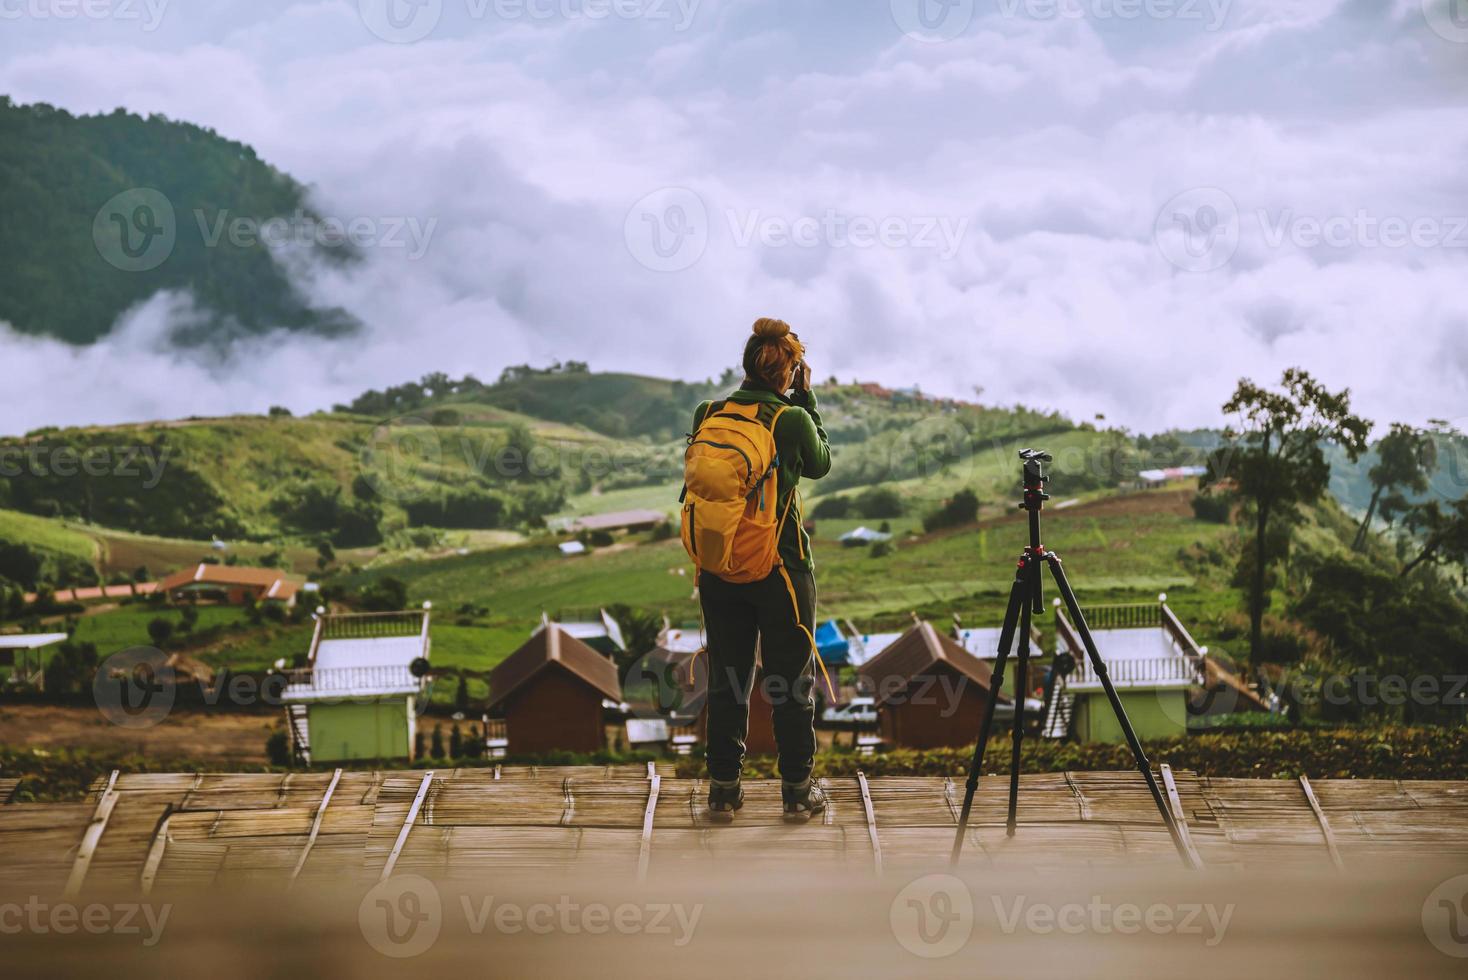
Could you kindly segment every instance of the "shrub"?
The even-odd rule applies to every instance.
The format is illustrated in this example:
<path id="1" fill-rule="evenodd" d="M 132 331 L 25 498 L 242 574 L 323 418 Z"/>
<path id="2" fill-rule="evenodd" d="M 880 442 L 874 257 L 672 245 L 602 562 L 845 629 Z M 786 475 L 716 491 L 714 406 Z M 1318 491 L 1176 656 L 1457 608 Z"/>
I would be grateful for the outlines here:
<path id="1" fill-rule="evenodd" d="M 43 678 L 46 691 L 55 694 L 64 694 L 84 692 L 90 689 L 95 677 L 99 661 L 97 647 L 93 644 L 67 641 L 60 645 L 45 667 Z"/>
<path id="2" fill-rule="evenodd" d="M 1200 493 L 1194 496 L 1191 503 L 1195 515 L 1198 519 L 1212 523 L 1225 524 L 1230 523 L 1234 501 L 1230 494 L 1218 492 L 1211 493 Z"/>
<path id="3" fill-rule="evenodd" d="M 161 617 L 156 617 L 147 624 L 148 635 L 156 647 L 163 647 L 174 632 L 174 627 L 172 622 Z"/>
<path id="4" fill-rule="evenodd" d="M 266 741 L 266 754 L 271 765 L 281 767 L 290 767 L 292 761 L 289 736 L 282 730 L 276 730 L 269 735 Z"/>
<path id="5" fill-rule="evenodd" d="M 878 519 L 900 517 L 904 514 L 904 502 L 895 490 L 885 487 L 873 487 L 861 493 L 856 499 L 853 506 L 854 511 L 857 516 L 868 519 Z"/>
<path id="6" fill-rule="evenodd" d="M 960 491 L 944 503 L 940 509 L 926 516 L 923 522 L 924 530 L 930 532 L 941 529 L 974 523 L 977 519 L 979 504 L 977 496 L 972 490 L 965 489 Z"/>
<path id="7" fill-rule="evenodd" d="M 851 513 L 852 501 L 849 497 L 827 497 L 820 500 L 812 510 L 811 516 L 818 519 L 844 519 Z"/>

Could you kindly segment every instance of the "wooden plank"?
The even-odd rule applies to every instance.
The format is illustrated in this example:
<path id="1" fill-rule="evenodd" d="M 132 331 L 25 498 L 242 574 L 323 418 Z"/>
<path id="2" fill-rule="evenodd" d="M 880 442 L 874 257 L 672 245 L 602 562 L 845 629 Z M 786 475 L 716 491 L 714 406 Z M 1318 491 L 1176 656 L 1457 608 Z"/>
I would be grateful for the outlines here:
<path id="1" fill-rule="evenodd" d="M 640 845 L 637 877 L 638 881 L 644 881 L 647 876 L 655 812 L 660 791 L 661 777 L 652 772 L 649 777 L 649 793 L 644 815 Z M 648 762 L 649 770 L 652 770 L 653 764 Z"/>
<path id="2" fill-rule="evenodd" d="M 172 803 L 166 805 L 157 825 L 140 877 L 141 892 L 146 896 L 150 894 L 165 852 L 169 825 L 174 809 Z"/>
<path id="3" fill-rule="evenodd" d="M 421 784 L 407 814 L 403 825 L 385 864 L 379 880 L 385 880 L 390 877 L 419 813 L 426 795 L 434 779 L 434 771 L 430 770 L 426 772 Z"/>
<path id="4" fill-rule="evenodd" d="M 84 834 L 64 891 L 65 897 L 70 898 L 78 894 L 84 881 L 96 848 L 119 797 L 115 787 L 119 776 L 119 770 L 113 770 L 110 776 L 96 810 Z"/>
<path id="5" fill-rule="evenodd" d="M 1328 852 L 1337 871 L 1344 872 L 1345 868 L 1344 862 L 1336 843 L 1334 835 L 1327 818 L 1318 800 L 1310 783 L 1308 776 L 1302 775 L 1299 780 L 1306 798 L 1320 826 Z"/>
<path id="6" fill-rule="evenodd" d="M 572 826 L 575 808 L 575 799 L 572 790 L 572 777 L 567 776 L 562 780 L 563 800 L 563 809 L 560 821 L 560 826 Z"/>
<path id="7" fill-rule="evenodd" d="M 1185 814 L 1170 765 L 1164 763 L 1159 767 L 1171 809 L 1185 853 L 1185 862 L 1193 871 L 1202 869 L 1203 863 L 1191 837 Z"/>
<path id="8" fill-rule="evenodd" d="M 881 846 L 876 824 L 876 820 L 869 787 L 867 780 L 863 772 L 859 771 L 856 776 L 863 804 L 870 841 L 872 847 L 875 873 L 880 878 L 883 873 L 883 866 Z"/>
<path id="9" fill-rule="evenodd" d="M 291 874 L 288 888 L 292 887 L 300 874 L 309 856 L 317 838 L 329 803 L 342 775 L 342 769 L 337 768 L 324 794 L 315 814 L 308 836 L 307 840 Z"/>

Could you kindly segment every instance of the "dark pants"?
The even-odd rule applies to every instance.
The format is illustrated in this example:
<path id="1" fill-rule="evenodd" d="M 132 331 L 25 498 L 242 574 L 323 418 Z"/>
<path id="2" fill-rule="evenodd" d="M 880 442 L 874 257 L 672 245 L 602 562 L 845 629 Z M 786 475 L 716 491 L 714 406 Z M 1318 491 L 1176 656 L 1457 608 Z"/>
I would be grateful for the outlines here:
<path id="1" fill-rule="evenodd" d="M 765 693 L 773 708 L 773 730 L 778 745 L 780 777 L 789 782 L 801 782 L 810 776 L 815 752 L 812 641 L 816 593 L 813 573 L 802 568 L 787 569 L 795 595 L 794 600 L 779 567 L 767 578 L 756 583 L 732 584 L 705 572 L 700 575 L 700 595 L 707 634 L 709 669 L 707 764 L 712 778 L 728 781 L 741 776 L 754 676 L 756 639 L 759 638 Z"/>

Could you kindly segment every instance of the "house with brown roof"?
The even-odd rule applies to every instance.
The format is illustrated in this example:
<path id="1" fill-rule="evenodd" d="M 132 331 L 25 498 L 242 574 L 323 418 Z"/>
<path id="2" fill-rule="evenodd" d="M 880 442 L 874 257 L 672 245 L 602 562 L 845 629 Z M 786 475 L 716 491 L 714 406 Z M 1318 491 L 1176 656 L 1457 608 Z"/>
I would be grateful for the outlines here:
<path id="1" fill-rule="evenodd" d="M 606 747 L 602 700 L 621 701 L 622 694 L 616 667 L 610 660 L 553 623 L 541 629 L 490 673 L 490 713 L 504 715 L 507 729 L 508 755 L 522 755 L 558 751 L 596 752 Z"/>
<path id="2" fill-rule="evenodd" d="M 630 510 L 578 517 L 566 522 L 565 530 L 573 534 L 585 532 L 632 532 L 649 530 L 669 520 L 669 514 L 664 511 L 645 509 Z"/>
<path id="3" fill-rule="evenodd" d="M 985 719 L 992 675 L 988 665 L 925 621 L 919 622 L 858 669 L 863 686 L 875 699 L 883 741 L 891 747 L 924 748 L 972 745 Z M 1000 703 L 1009 703 L 1009 699 L 1001 694 Z"/>
<path id="4" fill-rule="evenodd" d="M 174 600 L 189 594 L 198 597 L 211 597 L 230 604 L 244 604 L 247 596 L 253 596 L 256 602 L 275 601 L 294 607 L 297 595 L 303 588 L 303 582 L 277 569 L 202 563 L 195 566 L 178 571 L 160 581 L 157 587 Z"/>

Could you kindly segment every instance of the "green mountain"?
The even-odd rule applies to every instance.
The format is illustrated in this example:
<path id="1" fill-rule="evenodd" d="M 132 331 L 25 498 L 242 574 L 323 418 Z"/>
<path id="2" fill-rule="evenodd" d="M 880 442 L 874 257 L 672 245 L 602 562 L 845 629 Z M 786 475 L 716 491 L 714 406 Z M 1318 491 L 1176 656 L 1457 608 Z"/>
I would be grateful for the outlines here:
<path id="1" fill-rule="evenodd" d="M 120 314 L 162 290 L 189 291 L 199 308 L 193 321 L 176 327 L 176 340 L 185 344 L 220 343 L 232 336 L 281 328 L 338 334 L 355 328 L 355 321 L 342 310 L 317 308 L 294 286 L 265 242 L 271 235 L 248 232 L 274 217 L 308 230 L 315 219 L 301 184 L 262 161 L 249 146 L 223 138 L 211 130 L 154 116 L 144 118 L 119 109 L 108 115 L 75 116 L 45 104 L 17 105 L 0 95 L 0 233 L 0 318 L 21 331 L 86 345 L 109 332 Z M 325 262 L 354 262 L 348 247 L 308 245 Z"/>

